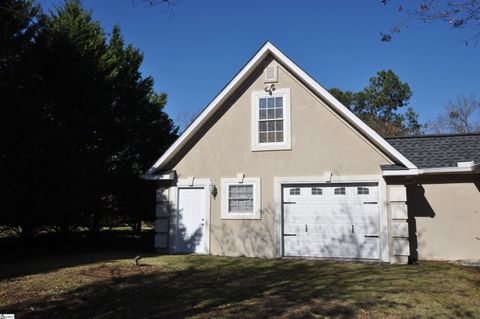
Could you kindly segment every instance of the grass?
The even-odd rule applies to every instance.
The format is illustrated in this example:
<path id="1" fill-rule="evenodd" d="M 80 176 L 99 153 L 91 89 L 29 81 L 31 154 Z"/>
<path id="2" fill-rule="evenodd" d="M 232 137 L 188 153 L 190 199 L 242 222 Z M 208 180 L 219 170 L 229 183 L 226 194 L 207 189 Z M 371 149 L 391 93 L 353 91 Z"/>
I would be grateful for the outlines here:
<path id="1" fill-rule="evenodd" d="M 18 318 L 234 318 L 262 318 L 266 317 L 305 318 L 470 318 L 480 317 L 480 269 L 462 267 L 445 263 L 429 262 L 414 266 L 295 260 L 272 260 L 202 256 L 154 256 L 142 258 L 140 267 L 134 265 L 132 253 L 112 253 L 75 254 L 58 257 L 39 258 L 35 261 L 0 264 L 0 313 L 16 313 Z"/>

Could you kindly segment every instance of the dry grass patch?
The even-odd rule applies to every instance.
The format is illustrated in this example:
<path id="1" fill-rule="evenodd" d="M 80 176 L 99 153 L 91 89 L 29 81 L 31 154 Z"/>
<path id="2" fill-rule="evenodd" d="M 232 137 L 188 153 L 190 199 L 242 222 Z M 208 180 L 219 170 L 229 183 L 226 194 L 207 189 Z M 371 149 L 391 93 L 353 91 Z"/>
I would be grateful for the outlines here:
<path id="1" fill-rule="evenodd" d="M 417 266 L 328 262 L 297 260 L 272 260 L 199 256 L 162 256 L 143 258 L 140 266 L 135 266 L 133 260 L 124 256 L 103 256 L 77 255 L 41 259 L 33 262 L 0 265 L 0 313 L 16 313 L 18 318 L 181 318 L 238 318 L 282 317 L 287 318 L 407 318 L 411 317 L 432 318 L 446 317 L 457 318 L 480 318 L 480 270 L 443 263 L 423 263 Z"/>

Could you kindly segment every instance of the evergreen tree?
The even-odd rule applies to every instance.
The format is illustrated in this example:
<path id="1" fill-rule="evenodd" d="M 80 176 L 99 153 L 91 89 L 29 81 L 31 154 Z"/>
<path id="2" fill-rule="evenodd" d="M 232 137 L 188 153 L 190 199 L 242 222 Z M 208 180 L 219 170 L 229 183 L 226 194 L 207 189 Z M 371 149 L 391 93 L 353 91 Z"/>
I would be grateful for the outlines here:
<path id="1" fill-rule="evenodd" d="M 78 0 L 68 0 L 47 15 L 41 15 L 38 19 L 39 31 L 33 42 L 30 71 L 37 80 L 28 87 L 28 105 L 23 101 L 21 107 L 30 111 L 29 122 L 13 121 L 9 128 L 11 133 L 19 135 L 13 143 L 17 151 L 7 155 L 21 164 L 8 162 L 1 174 L 9 175 L 8 182 L 1 186 L 13 195 L 9 210 L 12 215 L 26 216 L 24 210 L 18 210 L 16 206 L 21 198 L 28 198 L 23 209 L 32 211 L 28 216 L 35 214 L 35 226 L 46 226 L 66 233 L 80 226 L 89 227 L 96 235 L 102 226 L 123 221 L 136 221 L 147 218 L 153 219 L 153 198 L 144 200 L 145 193 L 153 197 L 153 186 L 141 180 L 140 175 L 176 138 L 177 129 L 163 109 L 167 95 L 154 92 L 152 77 L 142 77 L 139 69 L 143 60 L 143 54 L 131 45 L 125 45 L 119 29 L 115 27 L 110 35 L 106 34 L 100 23 L 92 19 L 92 13 L 83 9 Z M 23 170 L 25 178 L 20 181 L 15 173 Z M 26 123 L 33 124 L 33 128 L 25 127 Z"/>
<path id="2" fill-rule="evenodd" d="M 408 84 L 400 81 L 399 77 L 391 70 L 377 72 L 375 77 L 370 78 L 369 85 L 361 91 L 355 93 L 348 91 L 344 92 L 337 88 L 333 88 L 329 91 L 341 102 L 379 134 L 385 136 L 413 135 L 420 134 L 422 126 L 418 121 L 418 115 L 410 106 L 405 113 L 400 113 L 400 109 L 408 105 L 412 93 Z"/>

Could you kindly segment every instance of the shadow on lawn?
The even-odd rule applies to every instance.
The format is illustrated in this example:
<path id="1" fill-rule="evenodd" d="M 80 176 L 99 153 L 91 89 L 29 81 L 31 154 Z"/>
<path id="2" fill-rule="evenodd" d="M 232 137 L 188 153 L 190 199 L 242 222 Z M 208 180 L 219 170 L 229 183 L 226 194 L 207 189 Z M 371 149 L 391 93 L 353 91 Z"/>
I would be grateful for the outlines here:
<path id="1" fill-rule="evenodd" d="M 193 316 L 212 317 L 343 317 L 354 317 L 362 310 L 380 309 L 387 312 L 393 308 L 409 309 L 413 304 L 401 302 L 402 298 L 384 298 L 385 295 L 399 294 L 398 280 L 405 284 L 414 284 L 415 278 L 409 283 L 405 276 L 411 275 L 419 279 L 423 270 L 419 268 L 387 268 L 380 265 L 365 265 L 353 266 L 323 262 L 312 266 L 312 263 L 297 261 L 273 261 L 259 262 L 254 259 L 216 259 L 193 256 L 187 258 L 190 267 L 179 270 L 167 270 L 157 266 L 100 266 L 82 274 L 87 276 L 91 275 L 98 279 L 96 283 L 87 285 L 52 299 L 44 298 L 17 303 L 6 309 L 0 308 L 0 312 L 17 313 L 19 318 L 26 315 L 30 318 L 61 318 L 65 317 L 76 318 L 100 317 L 105 318 L 180 318 Z M 475 315 L 460 308 L 455 310 L 458 316 L 467 318 Z M 445 293 L 444 287 L 432 288 L 434 293 Z"/>
<path id="2" fill-rule="evenodd" d="M 119 259 L 133 259 L 136 255 L 148 256 L 154 254 L 153 245 L 153 234 L 146 233 L 141 236 L 134 237 L 120 232 L 107 232 L 102 232 L 102 237 L 98 239 L 93 239 L 81 233 L 73 234 L 67 239 L 51 234 L 39 236 L 31 241 L 24 241 L 19 238 L 6 238 L 0 239 L 0 251 L 2 252 L 0 260 L 0 280 L 9 279 L 26 275 L 44 273 L 67 267 L 71 267 Z"/>

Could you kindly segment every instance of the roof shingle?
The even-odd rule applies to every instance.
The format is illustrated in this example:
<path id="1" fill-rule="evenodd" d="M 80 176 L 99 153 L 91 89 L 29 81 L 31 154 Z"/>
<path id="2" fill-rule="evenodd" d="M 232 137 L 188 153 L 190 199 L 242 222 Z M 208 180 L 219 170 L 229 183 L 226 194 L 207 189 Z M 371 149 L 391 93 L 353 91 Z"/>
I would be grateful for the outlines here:
<path id="1" fill-rule="evenodd" d="M 447 135 L 431 135 L 404 137 L 388 137 L 384 139 L 419 168 L 448 167 L 456 167 L 458 162 L 474 161 L 480 164 L 480 134 L 451 134 Z"/>

